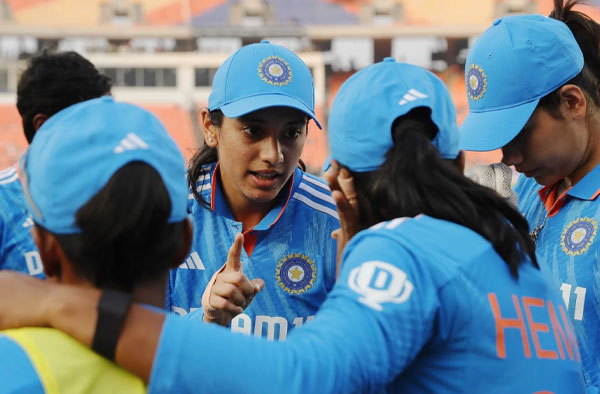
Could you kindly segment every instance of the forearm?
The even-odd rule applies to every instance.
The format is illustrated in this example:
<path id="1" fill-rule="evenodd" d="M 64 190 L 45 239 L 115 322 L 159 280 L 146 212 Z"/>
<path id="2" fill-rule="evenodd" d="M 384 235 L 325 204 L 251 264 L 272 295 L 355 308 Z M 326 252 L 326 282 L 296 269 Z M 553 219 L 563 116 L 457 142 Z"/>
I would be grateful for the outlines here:
<path id="1" fill-rule="evenodd" d="M 66 285 L 52 285 L 48 287 L 48 293 L 44 300 L 44 317 L 45 324 L 64 332 L 83 344 L 88 347 L 91 347 L 97 320 L 97 307 L 101 292 L 97 289 Z"/>
<path id="2" fill-rule="evenodd" d="M 152 311 L 137 304 L 132 304 L 129 310 L 120 335 L 115 355 L 115 361 L 124 368 L 148 382 L 150 376 L 154 355 L 160 335 L 164 318 L 163 314 Z M 47 324 L 68 334 L 86 346 L 91 347 L 96 327 L 98 313 L 97 308 L 101 293 L 98 289 L 69 286 L 53 286 L 47 300 Z"/>

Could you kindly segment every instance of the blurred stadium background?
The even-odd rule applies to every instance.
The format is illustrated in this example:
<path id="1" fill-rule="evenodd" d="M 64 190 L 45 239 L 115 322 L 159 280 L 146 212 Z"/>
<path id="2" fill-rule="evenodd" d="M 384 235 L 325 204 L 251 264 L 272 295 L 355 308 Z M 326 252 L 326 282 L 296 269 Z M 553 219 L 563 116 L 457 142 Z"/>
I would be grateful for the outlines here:
<path id="1" fill-rule="evenodd" d="M 327 111 L 341 83 L 356 70 L 389 56 L 430 69 L 445 81 L 455 101 L 459 124 L 468 112 L 464 83 L 464 63 L 469 46 L 495 18 L 514 13 L 550 13 L 553 0 L 173 0 L 0 0 L 0 170 L 15 163 L 27 146 L 15 105 L 15 92 L 18 79 L 29 57 L 45 48 L 56 50 L 74 50 L 85 56 L 113 80 L 115 98 L 136 103 L 155 113 L 163 122 L 188 159 L 202 140 L 194 121 L 195 110 L 207 103 L 212 78 L 217 67 L 225 58 L 239 47 L 265 38 L 288 47 L 298 53 L 310 67 L 314 76 L 317 113 L 323 124 L 327 125 Z M 310 172 L 318 174 L 328 151 L 326 135 L 312 126 L 303 156 Z M 500 160 L 499 151 L 482 154 L 470 153 L 467 158 L 470 165 Z M 600 17 L 600 0 L 588 2 L 584 10 L 598 21 Z"/>

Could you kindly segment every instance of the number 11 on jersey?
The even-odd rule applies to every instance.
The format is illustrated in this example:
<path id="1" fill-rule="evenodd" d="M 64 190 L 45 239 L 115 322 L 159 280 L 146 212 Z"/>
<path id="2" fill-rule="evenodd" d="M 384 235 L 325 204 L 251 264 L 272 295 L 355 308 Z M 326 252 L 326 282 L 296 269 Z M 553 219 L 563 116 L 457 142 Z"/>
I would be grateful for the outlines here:
<path id="1" fill-rule="evenodd" d="M 585 296 L 586 294 L 586 288 L 576 286 L 573 292 L 576 296 L 575 303 L 574 320 L 582 320 L 583 316 Z M 572 289 L 572 285 L 563 282 L 560 288 L 562 292 L 562 297 L 568 311 L 569 308 Z"/>

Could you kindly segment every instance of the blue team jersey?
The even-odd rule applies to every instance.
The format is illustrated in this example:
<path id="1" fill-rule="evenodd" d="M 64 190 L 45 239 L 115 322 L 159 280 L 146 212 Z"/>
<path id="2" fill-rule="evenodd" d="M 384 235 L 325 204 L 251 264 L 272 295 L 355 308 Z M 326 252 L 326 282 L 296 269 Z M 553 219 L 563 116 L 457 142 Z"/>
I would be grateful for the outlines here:
<path id="1" fill-rule="evenodd" d="M 549 276 L 526 261 L 520 265 L 518 280 L 511 276 L 507 265 L 494 250 L 491 244 L 474 232 L 456 224 L 420 215 L 412 219 L 397 219 L 380 224 L 355 236 L 345 249 L 340 276 L 333 290 L 311 323 L 292 332 L 285 342 L 275 343 L 228 333 L 212 325 L 202 325 L 174 317 L 167 317 L 154 361 L 149 390 L 156 393 L 168 392 L 261 393 L 463 393 L 576 394 L 585 392 L 575 335 L 559 293 Z"/>
<path id="2" fill-rule="evenodd" d="M 34 222 L 28 212 L 22 187 L 15 167 L 11 167 L 0 172 L 0 269 L 19 271 L 36 277 L 45 278 L 39 253 L 30 232 Z"/>
<path id="3" fill-rule="evenodd" d="M 15 393 L 30 394 L 44 394 L 45 392 L 41 381 L 25 350 L 17 343 L 12 339 L 0 333 L 0 383 L 0 394 L 11 394 Z"/>
<path id="4" fill-rule="evenodd" d="M 289 187 L 289 191 L 255 227 L 245 233 L 245 246 L 242 252 L 241 260 L 244 272 L 250 279 L 261 278 L 265 281 L 265 287 L 253 300 L 245 312 L 235 317 L 230 326 L 232 331 L 275 339 L 285 339 L 290 330 L 311 320 L 335 282 L 336 260 L 336 243 L 331 237 L 331 232 L 339 227 L 338 215 L 328 187 L 322 180 L 296 169 Z M 224 198 L 215 163 L 204 167 L 196 187 L 206 201 L 210 202 L 210 208 L 205 208 L 190 195 L 190 210 L 194 228 L 194 237 L 191 252 L 183 264 L 170 274 L 168 309 L 183 315 L 198 310 L 188 316 L 192 318 L 202 318 L 202 295 L 213 274 L 219 270 L 226 261 L 228 252 L 236 234 L 242 231 L 242 223 L 234 220 Z"/>
<path id="5" fill-rule="evenodd" d="M 531 230 L 540 226 L 536 249 L 540 263 L 545 265 L 553 276 L 567 306 L 568 315 L 573 321 L 581 353 L 586 383 L 590 392 L 600 393 L 600 268 L 598 264 L 600 249 L 598 241 L 598 224 L 600 220 L 600 205 L 597 198 L 600 191 L 600 166 L 598 166 L 571 188 L 562 196 L 557 196 L 555 187 L 541 187 L 532 179 L 521 176 L 515 188 L 520 199 L 519 208 L 528 220 Z"/>

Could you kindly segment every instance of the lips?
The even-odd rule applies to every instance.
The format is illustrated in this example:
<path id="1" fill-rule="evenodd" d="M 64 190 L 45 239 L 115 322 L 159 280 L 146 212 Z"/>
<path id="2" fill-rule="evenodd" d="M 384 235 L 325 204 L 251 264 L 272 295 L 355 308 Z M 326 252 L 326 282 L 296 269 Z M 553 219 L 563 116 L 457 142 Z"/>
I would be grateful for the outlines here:
<path id="1" fill-rule="evenodd" d="M 282 174 L 276 171 L 250 171 L 251 176 L 256 186 L 263 188 L 270 188 L 274 186 L 279 180 Z"/>

